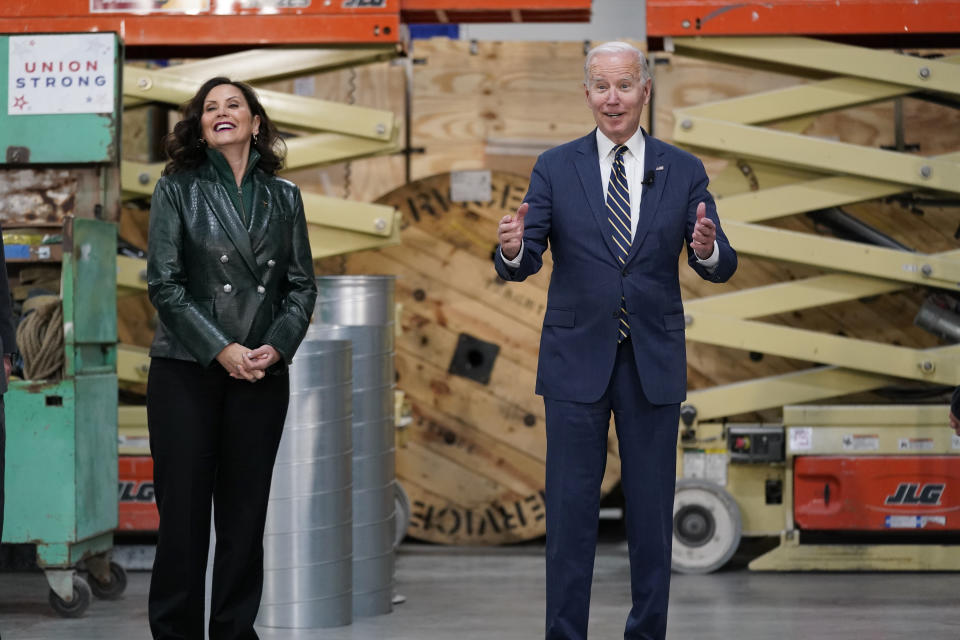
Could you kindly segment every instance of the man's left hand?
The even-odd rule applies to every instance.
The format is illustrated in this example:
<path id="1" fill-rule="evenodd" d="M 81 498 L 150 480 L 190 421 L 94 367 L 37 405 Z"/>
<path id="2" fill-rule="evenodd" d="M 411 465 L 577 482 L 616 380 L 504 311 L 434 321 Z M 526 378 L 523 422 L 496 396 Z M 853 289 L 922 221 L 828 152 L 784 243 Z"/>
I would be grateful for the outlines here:
<path id="1" fill-rule="evenodd" d="M 698 204 L 696 213 L 697 219 L 693 232 L 691 246 L 699 259 L 705 260 L 711 256 L 713 252 L 716 235 L 716 228 L 714 222 L 706 216 L 706 207 L 704 202 Z"/>

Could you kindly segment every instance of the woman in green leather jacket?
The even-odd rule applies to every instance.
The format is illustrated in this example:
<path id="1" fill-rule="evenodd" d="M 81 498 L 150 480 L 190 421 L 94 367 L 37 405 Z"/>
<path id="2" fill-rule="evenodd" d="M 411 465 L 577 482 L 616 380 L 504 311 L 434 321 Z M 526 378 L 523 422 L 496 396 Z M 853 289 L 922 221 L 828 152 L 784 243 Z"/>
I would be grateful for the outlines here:
<path id="1" fill-rule="evenodd" d="M 203 638 L 204 590 L 212 501 L 217 542 L 214 556 L 209 633 L 210 640 L 258 638 L 253 628 L 263 584 L 263 536 L 271 476 L 289 400 L 288 365 L 307 330 L 317 294 L 302 197 L 296 185 L 275 175 L 282 163 L 279 137 L 252 88 L 219 76 L 206 82 L 183 108 L 183 117 L 164 142 L 170 158 L 151 201 L 147 290 L 159 316 L 146 395 L 157 504 L 161 520 L 149 598 L 149 619 L 154 638 Z"/>

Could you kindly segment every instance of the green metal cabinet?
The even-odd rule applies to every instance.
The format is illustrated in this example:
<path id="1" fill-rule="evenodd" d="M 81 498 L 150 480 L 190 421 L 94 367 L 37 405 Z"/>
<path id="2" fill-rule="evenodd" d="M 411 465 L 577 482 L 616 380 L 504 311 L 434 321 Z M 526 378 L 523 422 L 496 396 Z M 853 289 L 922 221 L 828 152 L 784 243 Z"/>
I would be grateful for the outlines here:
<path id="1" fill-rule="evenodd" d="M 35 209 L 18 207 L 11 196 L 2 208 L 4 231 L 37 224 L 50 233 L 62 235 L 62 257 L 47 250 L 44 263 L 60 264 L 60 295 L 63 309 L 64 369 L 60 380 L 13 381 L 5 396 L 7 435 L 5 488 L 6 502 L 3 542 L 36 544 L 38 562 L 50 582 L 50 604 L 63 616 L 79 616 L 95 596 L 113 598 L 125 588 L 126 576 L 109 558 L 117 521 L 117 416 L 116 225 L 109 221 L 119 206 L 118 165 L 122 50 L 115 34 L 0 35 L 0 187 L 0 200 L 20 186 L 23 193 L 46 193 Z M 13 276 L 38 261 L 36 253 L 7 251 L 7 270 Z M 89 99 L 97 103 L 98 112 L 82 112 L 88 94 L 74 91 L 85 76 L 90 86 Z M 17 90 L 33 78 L 52 85 L 48 93 Z M 26 104 L 38 112 L 26 114 L 20 106 Z"/>
<path id="2" fill-rule="evenodd" d="M 94 575 L 94 592 L 124 577 L 121 570 L 108 561 L 117 522 L 117 404 L 116 349 L 116 225 L 91 219 L 69 219 L 64 225 L 61 293 L 64 315 L 65 366 L 63 379 L 56 381 L 13 381 L 5 397 L 7 430 L 6 506 L 3 542 L 36 544 L 38 563 L 45 571 L 52 590 L 51 603 L 63 615 L 80 615 L 90 600 L 90 585 L 74 571 L 81 560 Z"/>

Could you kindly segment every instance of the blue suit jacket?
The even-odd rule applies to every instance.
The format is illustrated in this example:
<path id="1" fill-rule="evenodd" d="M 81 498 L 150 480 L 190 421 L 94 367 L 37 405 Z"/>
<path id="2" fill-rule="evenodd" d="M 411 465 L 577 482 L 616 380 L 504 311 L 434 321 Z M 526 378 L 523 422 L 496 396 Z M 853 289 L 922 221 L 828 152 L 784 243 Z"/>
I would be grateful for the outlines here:
<path id="1" fill-rule="evenodd" d="M 721 229 L 703 165 L 695 156 L 645 134 L 645 176 L 653 172 L 654 184 L 643 186 L 638 225 L 625 267 L 619 263 L 608 226 L 595 132 L 545 152 L 536 161 L 525 200 L 530 206 L 525 219 L 524 250 L 520 266 L 510 269 L 495 251 L 496 272 L 507 281 L 521 281 L 541 268 L 543 251 L 549 246 L 554 261 L 541 337 L 536 392 L 550 398 L 580 402 L 597 402 L 607 388 L 616 357 L 620 299 L 624 298 L 638 370 L 645 395 L 654 404 L 681 403 L 686 397 L 685 325 L 678 274 L 679 254 L 686 245 L 689 265 L 705 280 L 723 283 L 734 274 L 738 259 Z M 719 263 L 712 274 L 700 265 L 690 247 L 698 202 L 706 203 L 707 215 L 716 223 Z"/>

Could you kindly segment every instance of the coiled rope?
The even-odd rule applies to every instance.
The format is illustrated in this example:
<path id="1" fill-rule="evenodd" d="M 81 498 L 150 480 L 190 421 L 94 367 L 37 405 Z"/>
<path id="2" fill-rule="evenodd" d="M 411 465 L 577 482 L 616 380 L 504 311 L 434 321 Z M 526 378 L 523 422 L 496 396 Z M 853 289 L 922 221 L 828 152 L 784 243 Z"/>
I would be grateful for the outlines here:
<path id="1" fill-rule="evenodd" d="M 23 318 L 17 327 L 16 336 L 17 345 L 24 361 L 24 377 L 28 380 L 48 380 L 61 378 L 64 365 L 64 341 L 62 304 L 60 298 L 54 295 L 40 295 L 27 299 L 23 304 Z"/>

